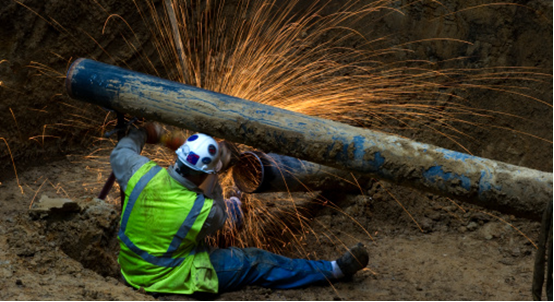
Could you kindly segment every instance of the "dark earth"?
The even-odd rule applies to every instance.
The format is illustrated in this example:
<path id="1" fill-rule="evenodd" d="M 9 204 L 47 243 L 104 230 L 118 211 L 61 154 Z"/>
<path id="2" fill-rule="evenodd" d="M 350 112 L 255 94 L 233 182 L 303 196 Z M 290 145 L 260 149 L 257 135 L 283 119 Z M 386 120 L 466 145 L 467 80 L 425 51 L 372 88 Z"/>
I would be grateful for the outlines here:
<path id="1" fill-rule="evenodd" d="M 141 52 L 159 66 L 160 60 L 152 43 L 152 33 L 146 28 L 133 1 L 93 0 L 71 2 L 30 0 L 21 2 L 3 0 L 0 11 L 0 184 L 0 300 L 150 300 L 155 298 L 125 286 L 118 278 L 116 233 L 118 225 L 117 193 L 115 188 L 106 202 L 94 199 L 109 173 L 108 156 L 116 141 L 99 138 L 103 130 L 112 128 L 114 116 L 96 107 L 70 99 L 63 85 L 66 68 L 75 58 L 84 57 L 145 72 L 144 57 L 128 51 L 120 35 L 133 29 Z M 287 256 L 334 260 L 348 247 L 361 240 L 371 253 L 368 267 L 346 282 L 319 285 L 293 290 L 272 290 L 253 286 L 217 296 L 216 300 L 531 300 L 531 286 L 540 222 L 502 213 L 382 182 L 374 182 L 359 193 L 330 191 L 316 192 L 334 203 L 339 208 L 323 207 L 313 213 L 310 233 L 305 235 L 299 246 L 279 250 Z M 552 1 L 495 1 L 466 1 L 420 1 L 394 1 L 393 6 L 403 13 L 388 14 L 367 27 L 363 21 L 357 30 L 373 37 L 388 37 L 389 45 L 434 38 L 447 38 L 469 41 L 471 45 L 446 42 L 409 44 L 413 54 L 423 59 L 446 60 L 463 56 L 467 59 L 456 61 L 457 68 L 484 69 L 497 66 L 535 67 L 532 72 L 548 75 L 532 81 L 516 81 L 524 93 L 512 94 L 497 90 L 462 90 L 454 92 L 467 100 L 467 106 L 490 112 L 505 112 L 488 118 L 469 116 L 457 129 L 464 134 L 454 142 L 432 133 L 415 129 L 380 129 L 418 141 L 495 160 L 552 173 Z M 38 210 L 42 196 L 71 199 L 78 205 L 67 211 L 42 212 Z M 104 23 L 110 14 L 117 14 L 126 20 L 114 22 L 102 33 Z M 162 300 L 194 300 L 198 297 L 169 295 L 156 298 Z M 227 1 L 226 13 L 232 16 L 238 1 Z M 282 194 L 265 194 L 268 204 L 282 199 Z M 512 87 L 514 79 L 496 80 L 501 87 Z M 303 200 L 313 198 L 310 194 L 293 193 L 293 197 Z M 327 9 L 332 12 L 342 1 L 334 1 Z M 164 1 L 154 1 L 155 5 L 162 6 Z"/>

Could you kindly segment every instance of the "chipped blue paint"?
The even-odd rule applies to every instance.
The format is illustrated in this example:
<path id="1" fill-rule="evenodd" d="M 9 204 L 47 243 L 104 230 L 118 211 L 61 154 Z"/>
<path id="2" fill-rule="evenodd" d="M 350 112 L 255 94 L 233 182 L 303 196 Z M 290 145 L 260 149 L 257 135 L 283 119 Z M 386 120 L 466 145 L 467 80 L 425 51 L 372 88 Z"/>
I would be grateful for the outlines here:
<path id="1" fill-rule="evenodd" d="M 103 107 L 111 109 L 112 101 L 117 100 L 118 89 L 123 86 L 127 86 L 128 82 L 138 80 L 146 86 L 160 90 L 162 94 L 170 92 L 182 95 L 182 99 L 201 101 L 206 101 L 202 98 L 211 99 L 215 99 L 226 104 L 239 104 L 243 105 L 248 103 L 248 107 L 252 108 L 257 114 L 269 116 L 274 116 L 279 113 L 285 112 L 290 116 L 292 121 L 296 117 L 302 117 L 303 120 L 320 120 L 315 117 L 305 116 L 299 113 L 244 100 L 239 98 L 172 81 L 161 79 L 157 77 L 128 70 L 123 68 L 94 61 L 93 60 L 83 59 L 74 62 L 75 68 L 75 76 L 71 77 L 70 90 L 72 97 L 101 105 Z M 179 102 L 180 98 L 172 100 L 168 99 L 164 100 L 180 108 L 192 109 Z M 130 85 L 132 93 L 139 95 L 138 88 Z M 209 112 L 196 110 L 207 115 L 213 114 L 213 110 Z M 239 114 L 244 115 L 245 112 L 225 110 Z M 290 129 L 295 129 L 296 125 L 291 123 Z M 153 98 L 149 97 L 148 101 L 157 101 Z M 147 97 L 143 92 L 140 97 Z M 117 85 L 110 85 L 116 81 Z"/>
<path id="2" fill-rule="evenodd" d="M 338 143 L 335 141 L 332 142 L 332 143 L 327 146 L 326 152 L 325 156 L 328 158 L 330 157 L 332 150 L 336 147 L 334 146 Z"/>
<path id="3" fill-rule="evenodd" d="M 351 140 L 347 134 L 339 135 L 328 133 L 332 138 L 333 143 L 327 146 L 327 152 L 326 156 L 328 157 L 332 155 L 332 152 L 336 146 L 339 142 L 343 148 L 334 154 L 334 159 L 341 162 L 363 162 L 365 151 L 368 148 L 365 144 L 366 138 L 362 136 L 354 136 Z M 354 158 L 349 158 L 351 153 Z"/>
<path id="4" fill-rule="evenodd" d="M 502 185 L 495 185 L 495 186 L 492 184 L 493 176 L 489 168 L 486 170 L 482 170 L 481 172 L 481 176 L 479 182 L 479 189 L 478 194 L 480 199 L 482 200 L 486 200 L 486 198 L 485 194 L 490 191 L 494 188 L 495 190 L 500 191 L 502 190 Z"/>
<path id="5" fill-rule="evenodd" d="M 365 137 L 359 135 L 353 137 L 354 149 L 354 160 L 359 161 L 363 160 L 363 159 L 365 152 Z"/>
<path id="6" fill-rule="evenodd" d="M 471 188 L 471 180 L 466 176 L 453 173 L 449 172 L 444 172 L 443 166 L 437 165 L 430 168 L 423 173 L 425 180 L 433 184 L 435 184 L 443 190 L 447 189 L 446 188 L 447 182 L 451 183 L 456 180 L 460 181 L 460 186 L 469 191 Z"/>
<path id="7" fill-rule="evenodd" d="M 471 155 L 454 151 L 446 149 L 438 148 L 437 151 L 443 154 L 444 158 L 450 160 L 459 160 L 465 162 L 466 159 L 476 159 L 476 157 Z"/>
<path id="8" fill-rule="evenodd" d="M 539 192 L 539 199 L 552 202 L 552 174 L 502 163 L 413 141 L 384 133 L 359 128 L 226 95 L 192 86 L 170 81 L 90 60 L 79 59 L 70 68 L 65 83 L 71 97 L 107 108 L 167 123 L 261 148 L 269 147 L 270 151 L 289 155 L 357 173 L 369 173 L 374 177 L 427 190 L 451 197 L 461 197 L 471 201 L 481 199 L 500 203 L 503 207 L 513 201 L 517 203 L 528 198 L 523 192 Z M 468 191 L 466 195 L 462 197 L 457 185 Z M 133 103 L 141 98 L 145 100 L 139 107 Z M 508 176 L 501 179 L 495 177 L 499 172 Z M 409 177 L 404 173 L 406 167 L 411 171 Z M 442 166 L 438 166 L 434 160 L 441 160 Z M 534 186 L 531 190 L 520 186 Z M 207 127 L 208 123 L 219 127 Z M 314 126 L 307 131 L 307 125 Z M 328 154 L 320 154 L 322 149 Z M 200 123 L 204 119 L 209 121 Z"/>
<path id="9" fill-rule="evenodd" d="M 254 111 L 258 114 L 265 115 L 274 115 L 274 113 L 270 111 L 266 110 L 256 110 Z"/>
<path id="10" fill-rule="evenodd" d="M 367 162 L 369 165 L 369 169 L 374 172 L 379 172 L 378 174 L 385 176 L 385 175 L 381 170 L 382 167 L 385 161 L 385 159 L 381 154 L 380 152 L 376 152 L 374 155 L 374 159 Z"/>

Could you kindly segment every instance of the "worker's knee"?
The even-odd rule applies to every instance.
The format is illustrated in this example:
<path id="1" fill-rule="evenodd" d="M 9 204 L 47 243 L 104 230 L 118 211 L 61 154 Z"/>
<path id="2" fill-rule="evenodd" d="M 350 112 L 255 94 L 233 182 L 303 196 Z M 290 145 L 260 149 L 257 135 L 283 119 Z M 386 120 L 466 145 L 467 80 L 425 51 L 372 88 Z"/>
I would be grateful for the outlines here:
<path id="1" fill-rule="evenodd" d="M 238 248 L 231 247 L 229 248 L 221 249 L 217 249 L 213 250 L 210 254 L 210 260 L 216 272 L 237 271 L 241 271 L 245 269 L 250 266 L 246 258 L 243 250 Z"/>
<path id="2" fill-rule="evenodd" d="M 263 266 L 266 267 L 274 267 L 276 266 L 286 268 L 290 268 L 291 264 L 290 259 L 267 251 L 261 249 L 255 248 L 245 248 L 243 250 L 248 263 L 253 267 Z"/>

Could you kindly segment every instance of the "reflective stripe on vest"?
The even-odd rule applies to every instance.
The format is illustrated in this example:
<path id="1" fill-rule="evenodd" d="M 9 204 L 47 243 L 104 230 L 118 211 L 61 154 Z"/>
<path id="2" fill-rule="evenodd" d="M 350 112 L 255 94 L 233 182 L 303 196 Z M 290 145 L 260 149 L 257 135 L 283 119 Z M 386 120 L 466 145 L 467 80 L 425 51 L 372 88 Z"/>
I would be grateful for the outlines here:
<path id="1" fill-rule="evenodd" d="M 205 199 L 204 194 L 197 194 L 197 197 L 191 210 L 173 238 L 167 251 L 160 257 L 154 256 L 136 246 L 127 236 L 125 233 L 126 227 L 131 213 L 136 201 L 146 186 L 156 174 L 160 172 L 163 169 L 157 165 L 152 167 L 149 171 L 142 176 L 133 189 L 128 199 L 126 208 L 122 218 L 121 225 L 118 235 L 124 244 L 132 251 L 151 264 L 164 267 L 175 267 L 180 265 L 186 258 L 171 258 L 172 254 L 177 250 L 183 240 L 191 229 L 204 205 Z M 191 255 L 197 252 L 200 252 L 193 249 L 190 254 Z"/>

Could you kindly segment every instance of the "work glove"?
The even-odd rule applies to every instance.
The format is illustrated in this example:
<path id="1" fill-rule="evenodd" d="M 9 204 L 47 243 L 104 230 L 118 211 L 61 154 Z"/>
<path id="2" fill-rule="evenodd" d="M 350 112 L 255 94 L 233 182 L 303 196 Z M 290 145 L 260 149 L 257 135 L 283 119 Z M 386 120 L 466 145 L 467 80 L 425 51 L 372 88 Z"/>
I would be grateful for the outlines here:
<path id="1" fill-rule="evenodd" d="M 147 135 L 146 143 L 151 144 L 157 144 L 160 140 L 165 131 L 161 125 L 157 123 L 149 122 L 142 126 Z"/>
<path id="2" fill-rule="evenodd" d="M 240 200 L 242 200 L 242 191 L 237 187 L 239 186 L 234 185 L 233 187 L 227 190 L 227 194 L 229 197 L 229 198 L 233 197 L 237 197 Z"/>
<path id="3" fill-rule="evenodd" d="M 184 144 L 187 138 L 185 136 L 183 132 L 184 131 L 177 130 L 173 130 L 175 131 L 169 131 L 163 134 L 160 140 L 161 143 L 168 148 L 174 151 L 176 151 L 180 146 Z"/>
<path id="4" fill-rule="evenodd" d="M 174 151 L 176 151 L 181 145 L 185 143 L 186 139 L 183 132 L 179 130 L 168 131 L 163 128 L 160 124 L 156 123 L 152 123 L 148 122 L 142 127 L 147 134 L 147 138 L 146 143 L 153 144 L 161 143 L 161 144 Z"/>
<path id="5" fill-rule="evenodd" d="M 243 213 L 241 207 L 242 204 L 239 198 L 235 196 L 233 196 L 228 199 L 225 200 L 227 211 L 229 218 L 234 225 L 238 228 L 242 227 L 243 221 Z"/>

